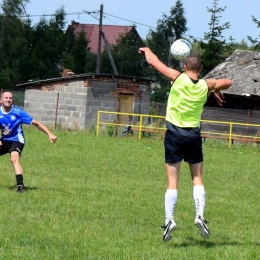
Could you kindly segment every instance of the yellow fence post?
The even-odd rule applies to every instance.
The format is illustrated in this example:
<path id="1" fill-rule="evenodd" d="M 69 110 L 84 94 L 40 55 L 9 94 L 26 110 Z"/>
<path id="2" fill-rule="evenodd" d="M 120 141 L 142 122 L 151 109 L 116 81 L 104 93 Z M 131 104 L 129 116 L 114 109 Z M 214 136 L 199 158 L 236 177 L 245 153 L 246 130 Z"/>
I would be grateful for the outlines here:
<path id="1" fill-rule="evenodd" d="M 231 122 L 230 124 L 230 128 L 229 135 L 229 149 L 231 147 L 232 143 L 232 130 L 233 126 Z"/>
<path id="2" fill-rule="evenodd" d="M 140 115 L 139 129 L 138 138 L 140 140 L 141 140 L 142 128 L 142 115 Z"/>
<path id="3" fill-rule="evenodd" d="M 97 123 L 96 128 L 96 135 L 100 134 L 99 133 L 99 129 L 100 115 L 100 111 L 98 111 Z"/>

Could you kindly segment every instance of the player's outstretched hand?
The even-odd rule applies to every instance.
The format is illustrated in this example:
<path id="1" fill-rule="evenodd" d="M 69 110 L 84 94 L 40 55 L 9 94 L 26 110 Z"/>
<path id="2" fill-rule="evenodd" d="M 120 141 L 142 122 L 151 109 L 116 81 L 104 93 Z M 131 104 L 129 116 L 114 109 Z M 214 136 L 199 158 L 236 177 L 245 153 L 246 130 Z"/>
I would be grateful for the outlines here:
<path id="1" fill-rule="evenodd" d="M 145 49 L 143 48 L 139 48 L 138 52 L 142 55 L 145 55 Z"/>
<path id="2" fill-rule="evenodd" d="M 49 141 L 50 139 L 51 143 L 55 143 L 57 139 L 57 136 L 53 135 L 54 134 L 49 134 Z"/>
<path id="3" fill-rule="evenodd" d="M 224 96 L 224 94 L 222 92 L 218 91 L 214 91 L 214 96 L 217 102 L 220 106 L 224 105 L 222 104 L 226 102 Z"/>
<path id="4" fill-rule="evenodd" d="M 141 47 L 141 49 L 140 47 L 138 51 L 141 55 L 145 55 L 147 53 L 152 53 L 150 49 L 147 47 Z"/>

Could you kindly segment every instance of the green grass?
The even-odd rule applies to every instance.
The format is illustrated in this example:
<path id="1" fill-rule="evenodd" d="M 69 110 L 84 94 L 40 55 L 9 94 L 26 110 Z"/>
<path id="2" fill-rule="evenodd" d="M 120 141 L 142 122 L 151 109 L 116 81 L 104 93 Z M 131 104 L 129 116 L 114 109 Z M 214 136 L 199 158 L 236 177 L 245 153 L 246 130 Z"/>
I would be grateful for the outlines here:
<path id="1" fill-rule="evenodd" d="M 260 181 L 259 166 L 259 146 L 235 144 L 229 150 L 227 142 L 216 142 L 208 140 L 204 143 L 204 182 L 207 195 L 205 216 L 210 222 L 211 239 L 203 241 L 194 225 L 195 210 L 192 197 L 192 187 L 188 168 L 186 164 L 182 165 L 176 214 L 177 229 L 172 240 L 166 243 L 162 242 L 162 226 L 164 219 L 164 196 L 166 181 L 164 166 L 164 156 L 163 139 L 147 138 L 138 141 L 136 136 L 116 137 L 96 136 L 82 132 L 56 132 L 59 141 L 54 145 L 49 143 L 47 136 L 30 126 L 26 131 L 26 144 L 21 159 L 25 181 L 28 191 L 24 194 L 17 194 L 15 186 L 15 181 L 8 155 L 0 157 L 1 171 L 0 195 L 1 199 L 0 242 L 0 259 L 121 259 L 213 259 L 259 259 L 260 233 L 259 222 L 259 185 Z"/>

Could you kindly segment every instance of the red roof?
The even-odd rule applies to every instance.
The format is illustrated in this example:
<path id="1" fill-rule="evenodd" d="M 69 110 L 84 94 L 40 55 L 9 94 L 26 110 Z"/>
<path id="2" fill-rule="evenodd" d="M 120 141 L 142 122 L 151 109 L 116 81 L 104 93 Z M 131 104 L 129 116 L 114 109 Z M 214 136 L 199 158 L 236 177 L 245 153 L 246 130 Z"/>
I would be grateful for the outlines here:
<path id="1" fill-rule="evenodd" d="M 68 26 L 70 27 L 68 28 L 73 27 L 76 35 L 83 31 L 86 33 L 86 37 L 89 42 L 88 47 L 90 47 L 90 51 L 96 54 L 98 53 L 99 28 L 99 25 L 95 24 L 81 24 L 76 22 L 72 22 L 72 24 Z M 133 30 L 134 29 L 135 31 L 135 26 L 124 26 L 106 25 L 102 25 L 102 31 L 104 34 L 109 44 L 109 45 L 114 44 L 121 34 L 126 34 Z M 105 45 L 104 41 L 102 36 L 101 48 L 101 52 L 103 52 Z"/>

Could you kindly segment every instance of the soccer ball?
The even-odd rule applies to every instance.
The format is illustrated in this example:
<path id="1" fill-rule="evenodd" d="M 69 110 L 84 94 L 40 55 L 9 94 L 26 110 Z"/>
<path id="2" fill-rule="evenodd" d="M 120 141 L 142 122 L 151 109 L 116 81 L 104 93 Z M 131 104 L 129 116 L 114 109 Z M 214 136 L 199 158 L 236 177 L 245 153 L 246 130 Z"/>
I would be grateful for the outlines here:
<path id="1" fill-rule="evenodd" d="M 186 40 L 182 39 L 179 39 L 175 41 L 171 44 L 170 51 L 172 55 L 175 59 L 180 61 L 181 60 L 185 59 L 188 55 L 190 55 L 192 51 L 192 47 L 190 43 Z"/>

